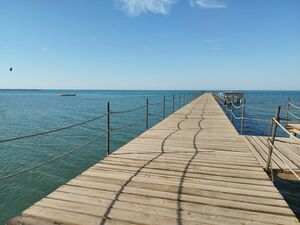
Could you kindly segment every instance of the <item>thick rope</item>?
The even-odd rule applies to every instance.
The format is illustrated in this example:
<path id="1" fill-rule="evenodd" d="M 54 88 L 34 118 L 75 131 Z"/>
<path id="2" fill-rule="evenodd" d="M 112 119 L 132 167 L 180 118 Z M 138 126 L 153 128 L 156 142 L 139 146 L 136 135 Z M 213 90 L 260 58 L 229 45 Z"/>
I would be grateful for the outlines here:
<path id="1" fill-rule="evenodd" d="M 157 105 L 159 105 L 163 103 L 163 101 L 159 101 L 161 102 L 151 103 L 147 103 L 151 106 L 152 104 L 152 106 Z"/>
<path id="2" fill-rule="evenodd" d="M 289 114 L 295 118 L 299 120 L 300 120 L 300 117 L 299 117 L 292 113 L 288 111 L 288 115 Z"/>
<path id="3" fill-rule="evenodd" d="M 63 158 L 67 156 L 84 148 L 93 143 L 97 140 L 99 139 L 107 133 L 102 133 L 104 134 L 99 135 L 86 143 L 74 149 L 56 157 L 42 163 L 34 165 L 34 166 L 18 171 L 2 177 L 0 177 L 0 181 L 14 177 L 20 175 L 24 173 L 35 169 L 46 165 Z"/>
<path id="4" fill-rule="evenodd" d="M 297 174 L 285 161 L 280 155 L 281 154 L 277 154 L 277 156 L 287 167 L 295 176 L 299 181 L 300 179 L 300 178 Z M 275 147 L 271 142 L 269 138 L 268 140 L 268 143 L 272 148 L 274 151 Z M 280 149 L 275 148 L 281 153 L 282 154 L 279 150 Z M 272 160 L 271 161 L 272 163 Z"/>
<path id="5" fill-rule="evenodd" d="M 300 107 L 297 106 L 290 102 L 288 102 L 288 104 L 295 108 L 300 110 Z"/>
<path id="6" fill-rule="evenodd" d="M 234 114 L 232 110 L 231 109 L 231 113 L 234 118 L 238 120 L 240 120 L 244 117 L 238 117 Z"/>
<path id="7" fill-rule="evenodd" d="M 0 143 L 2 143 L 17 140 L 28 138 L 44 135 L 60 131 L 68 129 L 79 126 L 86 124 L 104 117 L 107 114 L 102 114 L 102 115 L 85 121 L 75 124 L 66 126 L 64 127 L 58 128 L 51 130 L 41 132 L 27 135 L 15 137 L 9 138 L 2 140 L 0 140 Z"/>
<path id="8" fill-rule="evenodd" d="M 232 101 L 231 104 L 234 108 L 238 109 L 244 107 L 244 104 L 242 104 L 238 106 L 236 106 Z"/>

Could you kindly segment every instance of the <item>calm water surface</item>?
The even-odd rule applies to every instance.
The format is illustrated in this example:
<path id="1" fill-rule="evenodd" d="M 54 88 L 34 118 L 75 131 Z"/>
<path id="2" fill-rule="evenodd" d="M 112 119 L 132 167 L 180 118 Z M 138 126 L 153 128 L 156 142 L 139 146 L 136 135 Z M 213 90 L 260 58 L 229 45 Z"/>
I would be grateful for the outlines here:
<path id="1" fill-rule="evenodd" d="M 149 96 L 149 102 L 154 103 L 161 101 L 164 94 L 167 98 L 166 109 L 166 115 L 170 114 L 172 110 L 171 103 L 171 97 L 174 93 L 177 96 L 186 93 L 196 96 L 201 91 L 69 91 L 70 93 L 76 93 L 76 97 L 60 97 L 59 93 L 67 91 L 54 90 L 48 91 L 30 90 L 0 90 L 0 140 L 10 137 L 56 128 L 89 119 L 105 112 L 106 102 L 110 101 L 112 111 L 124 110 L 141 106 L 145 103 L 145 99 Z M 97 162 L 105 156 L 105 139 L 102 138 L 84 149 L 56 162 L 16 177 L 0 182 L 0 224 L 4 224 L 6 220 L 15 216 L 46 195 Z M 0 177 L 21 169 L 43 162 L 83 144 L 102 133 L 105 128 L 105 118 L 81 126 L 43 136 L 4 143 L 0 143 Z M 260 118 L 269 119 L 274 113 L 276 105 L 286 106 L 286 101 L 289 96 L 300 106 L 300 92 L 267 92 L 246 91 L 247 105 L 266 109 L 270 111 L 253 111 L 246 107 L 246 115 L 250 117 L 254 116 Z M 111 137 L 112 150 L 117 149 L 144 131 L 146 125 L 142 122 L 126 130 L 112 132 Z M 290 203 L 294 211 L 299 213 L 300 209 L 299 183 L 277 180 L 276 185 Z M 112 115 L 111 122 L 112 128 L 124 126 L 143 119 L 145 115 L 145 108 L 132 113 Z M 245 121 L 245 134 L 264 135 L 268 134 L 268 122 Z M 158 115 L 150 117 L 150 127 L 162 119 L 162 105 L 151 105 L 148 113 Z M 234 121 L 235 126 L 239 130 L 239 122 Z M 178 108 L 178 100 L 176 99 L 174 108 Z"/>

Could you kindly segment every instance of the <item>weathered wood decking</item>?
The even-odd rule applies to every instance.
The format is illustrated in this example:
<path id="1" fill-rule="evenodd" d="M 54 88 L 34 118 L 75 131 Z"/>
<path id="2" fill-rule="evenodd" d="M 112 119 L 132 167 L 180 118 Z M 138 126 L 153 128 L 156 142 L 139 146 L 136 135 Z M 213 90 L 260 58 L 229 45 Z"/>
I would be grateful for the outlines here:
<path id="1" fill-rule="evenodd" d="M 111 224 L 219 224 L 300 224 L 270 180 L 257 160 L 244 142 L 243 137 L 239 135 L 214 99 L 211 94 L 204 94 L 132 141 L 127 144 L 114 153 L 55 191 L 22 213 L 22 216 L 13 220 L 8 224 L 77 224 L 88 225 Z"/>
<path id="2" fill-rule="evenodd" d="M 300 124 L 287 124 L 287 126 L 286 127 L 289 132 L 294 134 L 299 135 L 300 133 Z"/>
<path id="3" fill-rule="evenodd" d="M 289 167 L 295 171 L 296 173 L 300 174 L 300 144 L 296 142 L 290 138 L 285 138 L 277 137 L 274 144 L 275 147 L 273 151 L 272 160 L 272 166 L 273 170 L 278 170 L 275 172 L 282 173 L 280 172 L 289 173 Z M 260 136 L 244 136 L 245 141 L 249 148 L 260 163 L 264 167 L 266 163 L 268 156 L 268 143 L 267 141 L 268 137 Z"/>

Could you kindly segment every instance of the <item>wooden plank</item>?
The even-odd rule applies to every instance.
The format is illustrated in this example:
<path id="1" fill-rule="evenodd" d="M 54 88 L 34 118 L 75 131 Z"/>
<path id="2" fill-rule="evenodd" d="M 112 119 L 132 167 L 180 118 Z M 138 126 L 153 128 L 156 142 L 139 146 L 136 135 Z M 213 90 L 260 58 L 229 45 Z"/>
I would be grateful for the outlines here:
<path id="1" fill-rule="evenodd" d="M 276 138 L 274 145 L 275 147 L 272 157 L 272 168 L 276 170 L 289 171 L 288 166 L 297 172 L 300 171 L 300 151 L 297 150 L 300 149 L 300 144 L 298 147 L 297 143 L 293 143 L 291 139 L 287 138 Z M 244 140 L 253 154 L 259 162 L 261 166 L 265 166 L 266 164 L 268 148 L 267 137 L 261 136 L 243 136 Z M 282 160 L 278 157 L 281 156 Z"/>
<path id="2" fill-rule="evenodd" d="M 300 134 L 300 124 L 287 124 L 286 129 L 290 132 L 296 134 Z"/>

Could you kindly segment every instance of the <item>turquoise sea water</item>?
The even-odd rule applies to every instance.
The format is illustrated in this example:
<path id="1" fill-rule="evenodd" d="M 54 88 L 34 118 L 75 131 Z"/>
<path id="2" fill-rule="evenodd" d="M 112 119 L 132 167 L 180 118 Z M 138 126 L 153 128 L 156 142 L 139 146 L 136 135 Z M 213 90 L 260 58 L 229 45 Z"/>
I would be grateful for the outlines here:
<path id="1" fill-rule="evenodd" d="M 109 101 L 112 111 L 126 110 L 144 105 L 147 96 L 150 103 L 157 103 L 162 100 L 162 96 L 166 95 L 166 116 L 172 112 L 171 98 L 174 93 L 175 97 L 175 109 L 178 109 L 178 95 L 189 94 L 195 96 L 199 95 L 202 91 L 100 91 L 24 90 L 0 90 L 0 140 L 11 137 L 52 129 L 86 120 L 105 112 L 106 108 L 106 102 Z M 67 181 L 76 176 L 105 156 L 105 137 L 101 139 L 80 151 L 73 154 L 63 159 L 43 167 L 4 181 L 0 181 L 0 224 L 4 224 L 6 220 L 13 217 Z M 43 162 L 83 144 L 102 133 L 105 128 L 105 118 L 81 126 L 43 136 L 4 143 L 0 143 L 0 177 L 7 175 L 11 172 Z M 294 92 L 246 91 L 247 105 L 270 110 L 256 111 L 246 110 L 246 115 L 269 119 L 278 104 L 284 107 L 289 96 L 300 106 L 300 92 Z M 140 120 L 141 122 L 125 131 L 114 131 L 111 135 L 111 149 L 115 150 L 145 130 L 145 124 L 143 120 L 145 116 L 145 108 L 131 113 L 113 115 L 111 119 L 111 129 L 128 125 Z M 283 185 L 283 181 L 277 180 L 276 184 L 292 205 L 295 211 L 299 210 L 299 194 L 294 190 L 299 190 L 299 183 L 290 181 L 287 185 Z M 266 135 L 268 131 L 268 122 L 245 121 L 245 133 L 255 135 Z M 149 113 L 158 115 L 149 117 L 150 127 L 162 119 L 162 104 L 149 106 Z M 62 97 L 58 95 L 62 93 L 76 93 L 76 97 Z M 233 121 L 237 129 L 239 129 L 239 122 Z"/>
<path id="2" fill-rule="evenodd" d="M 202 92 L 197 91 L 90 91 L 34 90 L 0 90 L 0 140 L 22 135 L 61 127 L 93 118 L 106 111 L 106 102 L 110 102 L 111 111 L 127 110 L 145 105 L 146 98 L 149 97 L 149 128 L 162 119 L 162 104 L 156 104 L 162 101 L 162 97 L 166 95 L 166 116 L 172 112 L 172 95 L 175 95 L 175 111 L 179 106 L 178 96 L 184 94 L 196 97 Z M 105 136 L 87 147 L 61 160 L 18 176 L 0 182 L 0 224 L 4 224 L 6 220 L 17 215 L 35 202 L 100 160 L 106 155 L 105 142 Z M 10 142 L 0 143 L 0 177 L 4 176 L 18 170 L 30 167 L 69 151 L 85 143 L 103 133 L 105 126 L 105 117 L 82 126 L 42 136 L 34 137 Z M 145 130 L 145 108 L 129 113 L 111 115 L 111 130 L 140 121 L 141 122 L 125 130 L 111 131 L 111 151 L 117 149 L 141 133 Z M 60 97 L 59 93 L 75 93 L 77 97 Z M 183 103 L 183 98 L 181 98 L 181 106 Z"/>

